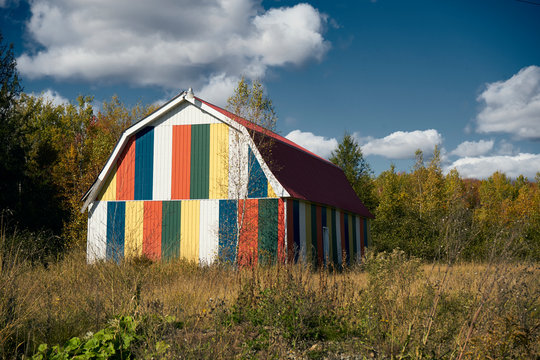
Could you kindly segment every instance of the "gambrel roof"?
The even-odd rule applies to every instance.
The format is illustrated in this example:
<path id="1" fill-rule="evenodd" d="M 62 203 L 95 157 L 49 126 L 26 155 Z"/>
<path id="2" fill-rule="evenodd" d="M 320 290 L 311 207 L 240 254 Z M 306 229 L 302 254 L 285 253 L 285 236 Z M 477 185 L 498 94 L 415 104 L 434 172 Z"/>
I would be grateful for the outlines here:
<path id="1" fill-rule="evenodd" d="M 347 211 L 369 218 L 374 217 L 358 198 L 341 169 L 333 164 L 295 143 L 275 133 L 262 128 L 219 107 L 185 92 L 183 92 L 143 119 L 133 125 L 125 131 L 115 147 L 112 154 L 93 185 L 83 197 L 84 204 L 82 212 L 96 199 L 106 179 L 130 137 L 184 103 L 189 103 L 242 133 L 251 140 L 250 145 L 275 193 L 280 197 L 289 197 L 332 206 Z M 266 143 L 271 147 L 271 151 L 258 151 L 257 144 Z"/>

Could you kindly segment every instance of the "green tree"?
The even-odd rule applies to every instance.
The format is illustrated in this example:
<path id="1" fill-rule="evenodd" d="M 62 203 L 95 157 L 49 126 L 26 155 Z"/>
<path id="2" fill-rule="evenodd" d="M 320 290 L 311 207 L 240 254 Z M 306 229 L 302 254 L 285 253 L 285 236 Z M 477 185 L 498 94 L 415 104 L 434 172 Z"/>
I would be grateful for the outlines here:
<path id="1" fill-rule="evenodd" d="M 368 163 L 365 159 L 362 153 L 361 148 L 355 139 L 346 131 L 343 138 L 335 150 L 333 150 L 329 160 L 343 170 L 349 182 L 360 199 L 368 208 L 371 212 L 377 207 L 377 200 L 374 191 L 373 173 Z"/>

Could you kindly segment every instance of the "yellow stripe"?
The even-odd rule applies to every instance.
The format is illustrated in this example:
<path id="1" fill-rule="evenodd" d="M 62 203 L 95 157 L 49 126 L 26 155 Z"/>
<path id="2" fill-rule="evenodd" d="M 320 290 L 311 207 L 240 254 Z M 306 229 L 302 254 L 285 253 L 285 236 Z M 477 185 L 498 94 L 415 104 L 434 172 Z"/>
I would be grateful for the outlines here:
<path id="1" fill-rule="evenodd" d="M 140 256 L 142 255 L 143 231 L 144 201 L 126 201 L 125 237 L 125 258 Z"/>
<path id="2" fill-rule="evenodd" d="M 182 257 L 190 261 L 199 262 L 199 234 L 200 200 L 190 200 L 188 201 L 182 201 L 181 206 L 181 230 L 180 253 Z"/>
<path id="3" fill-rule="evenodd" d="M 310 264 L 312 260 L 311 256 L 312 252 L 311 233 L 311 205 L 306 202 L 304 203 L 305 207 L 305 222 L 306 232 L 305 230 L 306 236 L 306 264 Z"/>
<path id="4" fill-rule="evenodd" d="M 98 201 L 112 201 L 116 200 L 116 179 L 117 167 L 115 163 L 114 165 L 112 171 L 109 175 L 98 197 Z"/>
<path id="5" fill-rule="evenodd" d="M 268 197 L 271 198 L 277 198 L 277 196 L 274 191 L 269 181 L 268 183 Z"/>
<path id="6" fill-rule="evenodd" d="M 228 157 L 229 129 L 226 124 L 210 124 L 210 157 L 209 180 L 209 199 L 223 199 L 228 197 Z"/>

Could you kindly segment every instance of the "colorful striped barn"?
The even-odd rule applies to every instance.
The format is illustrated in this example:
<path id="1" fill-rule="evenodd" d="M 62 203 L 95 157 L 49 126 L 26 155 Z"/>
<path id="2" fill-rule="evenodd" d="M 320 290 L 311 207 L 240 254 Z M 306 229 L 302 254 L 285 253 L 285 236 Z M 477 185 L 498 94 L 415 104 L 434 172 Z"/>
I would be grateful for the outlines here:
<path id="1" fill-rule="evenodd" d="M 167 260 L 181 257 L 200 264 L 210 264 L 217 261 L 244 264 L 299 261 L 321 266 L 328 264 L 344 265 L 359 261 L 369 243 L 371 214 L 358 198 L 340 168 L 287 139 L 194 96 L 191 90 L 180 94 L 151 114 L 133 125 L 125 131 L 95 182 L 83 198 L 83 211 L 88 210 L 87 258 L 89 262 L 104 259 L 120 260 L 125 257 L 145 256 L 154 260 Z"/>

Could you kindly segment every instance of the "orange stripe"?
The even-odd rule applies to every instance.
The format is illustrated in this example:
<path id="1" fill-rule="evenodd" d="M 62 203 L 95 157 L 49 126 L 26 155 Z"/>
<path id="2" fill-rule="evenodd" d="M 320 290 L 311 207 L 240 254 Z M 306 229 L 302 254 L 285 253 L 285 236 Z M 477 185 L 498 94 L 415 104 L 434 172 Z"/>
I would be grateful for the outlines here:
<path id="1" fill-rule="evenodd" d="M 171 199 L 190 199 L 190 173 L 191 151 L 191 125 L 173 125 L 172 166 L 171 197 Z"/>
<path id="2" fill-rule="evenodd" d="M 280 263 L 285 263 L 286 259 L 285 248 L 285 218 L 284 203 L 281 197 L 278 201 L 278 259 Z"/>
<path id="3" fill-rule="evenodd" d="M 134 189 L 135 167 L 135 136 L 131 136 L 128 141 L 119 158 L 117 164 L 117 175 L 116 188 L 117 200 L 134 200 Z"/>
<path id="4" fill-rule="evenodd" d="M 162 215 L 162 201 L 144 201 L 144 213 L 143 236 L 143 255 L 153 260 L 159 260 L 161 257 L 161 237 Z"/>
<path id="5" fill-rule="evenodd" d="M 241 228 L 240 229 L 238 251 L 238 263 L 241 265 L 247 265 L 249 266 L 257 264 L 258 252 L 258 199 L 249 199 L 247 200 L 239 200 L 238 213 Z"/>

